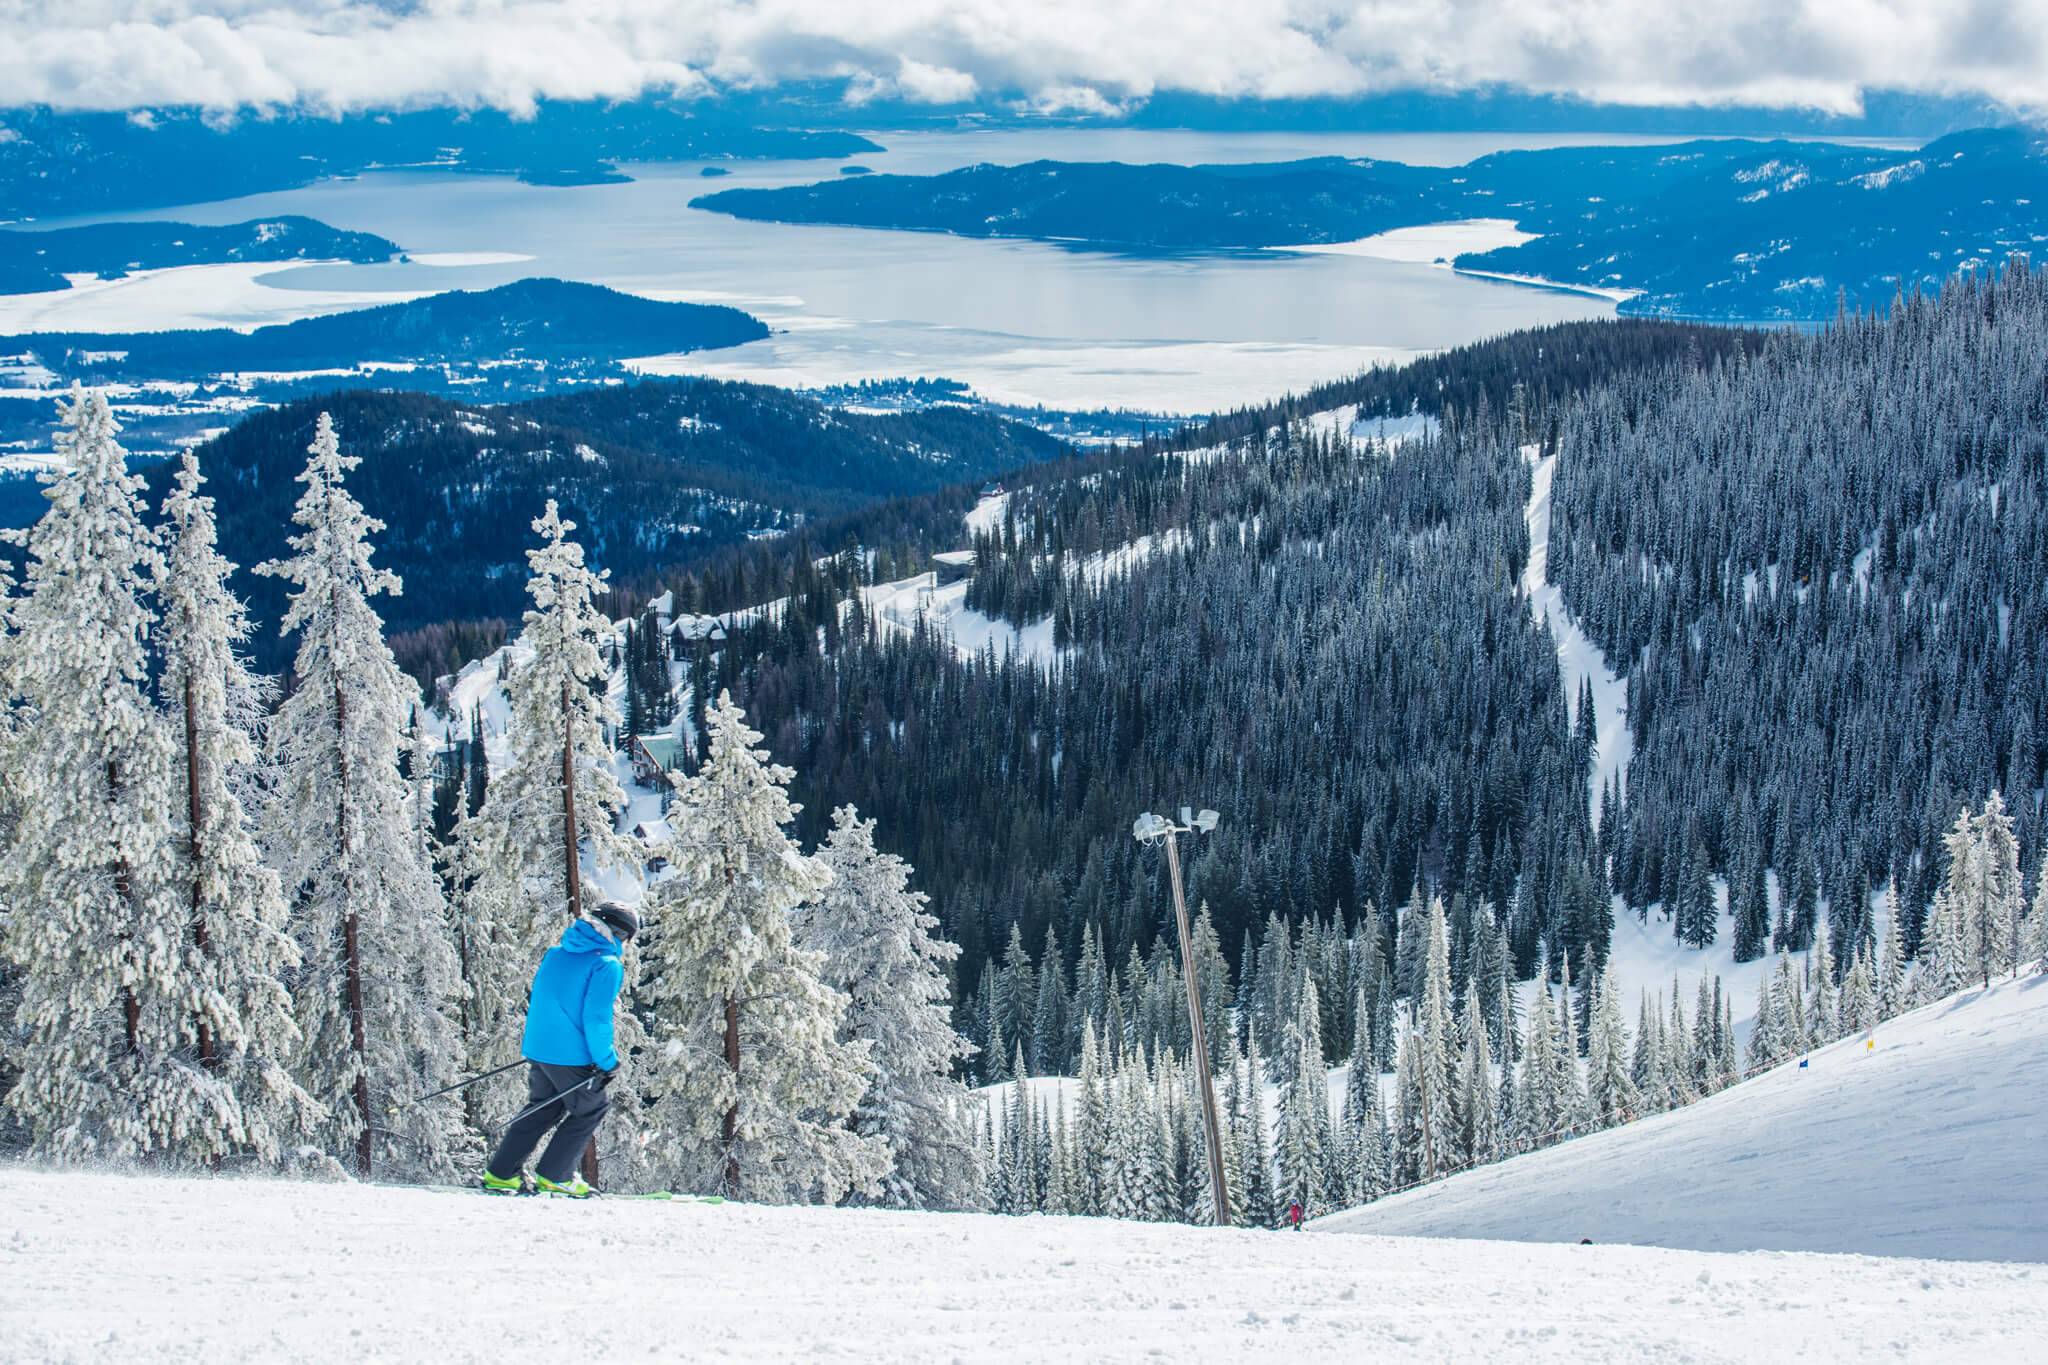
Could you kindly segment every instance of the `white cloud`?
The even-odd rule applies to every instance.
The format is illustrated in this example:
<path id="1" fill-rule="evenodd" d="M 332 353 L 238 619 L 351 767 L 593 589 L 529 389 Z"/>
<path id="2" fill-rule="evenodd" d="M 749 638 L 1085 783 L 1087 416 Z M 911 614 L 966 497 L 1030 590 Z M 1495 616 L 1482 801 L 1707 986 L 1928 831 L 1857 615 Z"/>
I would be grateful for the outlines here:
<path id="1" fill-rule="evenodd" d="M 1109 107 L 1165 89 L 1229 96 L 1345 95 L 1399 87 L 1459 88 L 1494 83 L 1623 103 L 1771 104 L 1854 111 L 1867 88 L 1984 95 L 2021 109 L 2048 109 L 2048 0 L 1541 0 L 242 0 L 0 0 L 0 102 L 84 108 L 302 103 L 340 109 L 458 101 L 522 110 L 538 98 L 590 98 L 822 78 L 847 80 L 856 97 L 948 102 L 1001 95 L 1055 108 Z"/>

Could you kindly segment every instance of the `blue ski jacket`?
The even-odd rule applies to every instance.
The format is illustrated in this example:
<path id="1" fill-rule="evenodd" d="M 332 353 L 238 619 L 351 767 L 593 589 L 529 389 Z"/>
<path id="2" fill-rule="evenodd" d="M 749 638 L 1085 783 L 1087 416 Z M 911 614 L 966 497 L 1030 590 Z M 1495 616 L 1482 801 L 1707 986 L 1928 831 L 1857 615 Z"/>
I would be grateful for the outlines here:
<path id="1" fill-rule="evenodd" d="M 521 1051 L 528 1060 L 564 1066 L 596 1066 L 609 1071 L 620 1065 L 614 1043 L 614 1005 L 624 980 L 620 946 L 586 921 L 576 920 L 565 931 L 559 945 L 545 953 L 533 980 Z"/>

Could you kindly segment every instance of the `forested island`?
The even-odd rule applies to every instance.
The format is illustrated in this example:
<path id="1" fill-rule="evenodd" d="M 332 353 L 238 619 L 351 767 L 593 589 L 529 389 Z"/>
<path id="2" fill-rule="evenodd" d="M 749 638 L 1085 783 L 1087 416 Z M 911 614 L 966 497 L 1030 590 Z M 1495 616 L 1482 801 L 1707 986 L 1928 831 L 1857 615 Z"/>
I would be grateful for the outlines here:
<path id="1" fill-rule="evenodd" d="M 354 369 L 368 365 L 576 364 L 731 346 L 768 336 L 766 324 L 731 307 L 652 300 L 589 284 L 534 277 L 481 291 L 458 291 L 239 332 L 223 329 L 128 333 L 41 333 L 0 338 L 0 351 L 31 354 L 60 376 L 94 382 L 129 379 L 180 380 L 241 372 L 280 373 Z"/>
<path id="2" fill-rule="evenodd" d="M 103 223 L 61 229 L 0 231 L 0 293 L 24 293 L 66 289 L 71 284 L 66 276 L 82 274 L 111 279 L 136 270 L 243 261 L 337 260 L 360 263 L 385 261 L 401 253 L 398 244 L 375 234 L 342 230 L 303 216 L 290 215 L 215 227 L 172 222 Z"/>
<path id="3" fill-rule="evenodd" d="M 1455 259 L 1457 268 L 1615 294 L 1622 313 L 1752 321 L 1825 319 L 1839 303 L 1872 310 L 1960 271 L 1988 267 L 2043 240 L 2039 204 L 2048 203 L 2048 145 L 2034 130 L 2007 128 L 1960 132 L 1908 151 L 1818 142 L 1700 141 L 1662 146 L 1545 149 L 1496 153 L 1455 168 L 1325 157 L 1284 163 L 1191 166 L 1039 161 L 1017 166 L 980 165 L 932 176 L 870 175 L 775 189 L 730 189 L 699 196 L 693 205 L 752 219 L 1027 238 L 1124 251 L 1202 251 L 1344 243 L 1405 227 L 1472 218 L 1506 218 L 1537 239 Z"/>

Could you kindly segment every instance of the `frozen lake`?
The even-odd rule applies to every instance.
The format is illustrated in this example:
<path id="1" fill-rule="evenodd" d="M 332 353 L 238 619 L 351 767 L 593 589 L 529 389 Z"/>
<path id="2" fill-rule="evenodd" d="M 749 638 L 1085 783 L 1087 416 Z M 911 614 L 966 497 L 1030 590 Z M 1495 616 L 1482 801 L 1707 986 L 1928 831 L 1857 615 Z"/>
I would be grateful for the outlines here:
<path id="1" fill-rule="evenodd" d="M 1422 261 L 1364 254 L 1248 252 L 1149 257 L 918 233 L 745 222 L 688 207 L 690 198 L 715 189 L 811 182 L 837 174 L 837 162 L 718 162 L 728 175 L 704 177 L 705 162 L 631 166 L 632 184 L 544 189 L 500 177 L 393 171 L 296 190 L 121 216 L 219 223 L 292 212 L 395 239 L 417 259 L 397 264 L 190 268 L 64 293 L 0 298 L 0 331 L 254 325 L 450 288 L 487 287 L 534 274 L 586 280 L 663 298 L 733 303 L 765 319 L 776 334 L 741 348 L 650 363 L 652 373 L 699 373 L 799 386 L 898 376 L 951 376 L 997 399 L 1070 408 L 1125 406 L 1172 412 L 1205 412 L 1261 400 L 1370 366 L 1542 323 L 1610 314 L 1610 300 L 1460 276 Z M 1244 163 L 1335 154 L 1454 165 L 1502 148 L 1679 140 L 1608 135 L 1216 134 L 1127 129 L 873 134 L 888 150 L 857 159 L 878 172 L 928 173 L 976 163 L 1038 159 Z"/>

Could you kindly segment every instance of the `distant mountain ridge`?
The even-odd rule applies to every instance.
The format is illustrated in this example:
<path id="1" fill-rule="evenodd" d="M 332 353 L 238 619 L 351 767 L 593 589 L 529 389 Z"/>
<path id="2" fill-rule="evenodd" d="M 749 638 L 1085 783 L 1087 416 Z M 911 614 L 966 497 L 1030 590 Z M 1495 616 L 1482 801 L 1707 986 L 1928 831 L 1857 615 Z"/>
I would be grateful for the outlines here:
<path id="1" fill-rule="evenodd" d="M 171 222 L 106 223 L 37 231 L 0 231 L 0 294 L 60 290 L 70 287 L 66 275 L 86 274 L 115 279 L 133 270 L 240 261 L 341 260 L 360 263 L 385 261 L 401 252 L 397 244 L 375 234 L 341 230 L 307 217 L 289 215 L 228 225 L 208 226 Z"/>
<path id="2" fill-rule="evenodd" d="M 583 183 L 617 176 L 615 162 L 706 158 L 836 158 L 880 149 L 854 132 L 747 124 L 724 116 L 714 104 L 649 100 L 626 103 L 548 101 L 524 119 L 498 110 L 442 108 L 329 116 L 291 111 L 219 117 L 218 112 L 186 108 L 76 114 L 37 107 L 0 111 L 0 220 L 203 202 L 299 186 L 379 168 L 412 167 L 521 176 L 535 183 Z"/>
<path id="3" fill-rule="evenodd" d="M 1701 141 L 1671 145 L 1502 152 L 1447 169 L 1343 157 L 1271 164 L 1190 166 L 1039 162 L 1018 166 L 977 166 L 930 177 L 870 176 L 776 189 L 730 189 L 698 197 L 693 205 L 746 218 L 1030 238 L 1108 250 L 1216 250 L 1346 242 L 1402 227 L 1477 217 L 1508 217 L 1538 240 L 1457 259 L 1458 268 L 1553 281 L 1570 287 L 1629 293 L 1623 313 L 1753 321 L 1825 319 L 1844 295 L 1852 306 L 1882 308 L 1899 290 L 1936 285 L 1959 270 L 1982 268 L 2048 240 L 2048 140 L 2032 130 L 2009 128 L 1954 133 L 1914 151 L 1814 142 Z"/>
<path id="4" fill-rule="evenodd" d="M 1058 457 L 1067 447 L 1024 424 L 959 409 L 883 415 L 836 412 L 807 396 L 759 385 L 689 380 L 596 388 L 514 405 L 479 406 L 416 393 L 348 391 L 256 413 L 197 450 L 219 508 L 222 551 L 245 568 L 281 554 L 316 413 L 332 412 L 345 450 L 364 458 L 350 487 L 387 529 L 377 537 L 379 561 L 404 578 L 404 594 L 379 606 L 393 632 L 447 620 L 516 617 L 522 608 L 530 522 L 549 497 L 559 500 L 597 565 L 623 576 L 690 563 L 722 549 L 901 495 L 928 492 Z M 268 667 L 283 663 L 274 639 L 284 594 L 277 581 L 244 573 L 236 580 L 259 622 L 258 653 Z M 162 486 L 170 471 L 160 466 L 151 477 Z"/>

